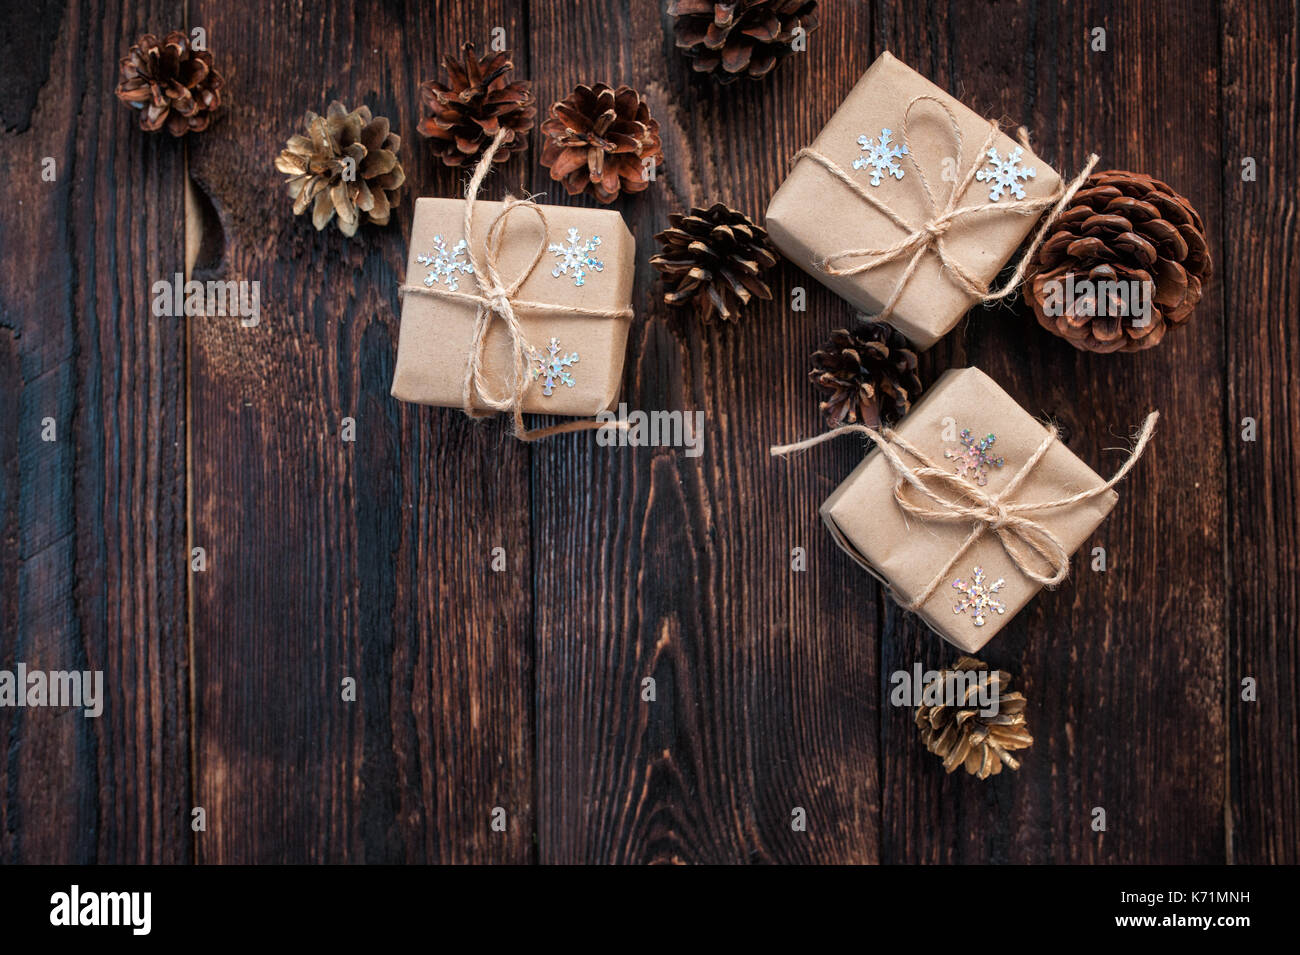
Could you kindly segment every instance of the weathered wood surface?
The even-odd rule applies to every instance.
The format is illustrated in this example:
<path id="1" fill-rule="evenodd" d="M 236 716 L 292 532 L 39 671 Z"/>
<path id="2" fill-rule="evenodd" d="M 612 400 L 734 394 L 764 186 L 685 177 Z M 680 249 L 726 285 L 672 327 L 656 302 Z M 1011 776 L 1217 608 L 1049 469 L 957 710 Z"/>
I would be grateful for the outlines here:
<path id="1" fill-rule="evenodd" d="M 0 418 L 0 664 L 105 669 L 109 700 L 99 721 L 51 710 L 0 710 L 0 859 L 6 861 L 391 862 L 1297 862 L 1297 558 L 1295 174 L 1296 5 L 1193 0 L 1133 7 L 1102 3 L 828 3 L 809 47 L 761 83 L 715 88 L 674 51 L 660 0 L 610 5 L 559 0 L 261 5 L 194 0 L 123 11 L 97 3 L 43 4 L 1 28 L 0 47 L 39 62 L 0 81 L 5 200 L 0 206 L 0 392 L 10 413 Z M 720 200 L 759 216 L 791 163 L 879 51 L 887 49 L 985 112 L 1027 124 L 1040 154 L 1066 171 L 1095 149 L 1104 165 L 1149 170 L 1191 197 L 1209 224 L 1217 278 L 1190 326 L 1143 356 L 1082 356 L 1011 307 L 976 312 L 923 359 L 927 381 L 953 365 L 978 364 L 1032 411 L 1058 420 L 1074 450 L 1105 474 L 1147 409 L 1163 412 L 1158 439 L 1088 547 L 1107 549 L 1105 574 L 1079 559 L 1067 584 L 1036 599 L 987 651 L 1029 694 L 1035 744 L 1018 772 L 984 783 L 945 774 L 916 741 L 910 713 L 887 705 L 888 674 L 955 656 L 832 545 L 815 512 L 857 457 L 852 442 L 774 463 L 765 448 L 820 428 L 806 358 L 852 310 L 790 265 L 773 275 L 774 297 L 738 328 L 704 328 L 668 315 L 647 261 L 670 210 Z M 457 194 L 465 176 L 439 167 L 415 134 L 418 84 L 464 39 L 485 44 L 498 25 L 545 106 L 582 81 L 627 82 L 643 91 L 662 126 L 667 162 L 648 193 L 618 201 L 638 244 L 636 308 L 623 391 L 630 408 L 705 411 L 704 451 L 599 448 L 588 433 L 526 447 L 453 411 L 402 405 L 388 397 L 413 196 Z M 410 182 L 395 222 L 350 240 L 294 219 L 271 161 L 304 112 L 337 98 L 391 117 Z M 184 143 L 143 135 L 112 97 L 116 62 L 138 32 L 182 23 L 203 26 L 227 78 L 230 106 L 219 124 Z M 184 268 L 187 177 L 198 197 L 187 223 L 202 239 L 194 277 L 260 281 L 262 320 L 153 318 L 149 285 Z M 521 186 L 571 204 L 540 166 L 533 147 L 488 181 L 490 199 Z M 1241 678 L 1258 680 L 1259 702 L 1241 702 Z M 204 547 L 207 568 L 189 572 L 189 547 Z M 1242 157 L 1257 159 L 1258 181 L 1241 182 Z M 808 289 L 807 311 L 788 308 L 795 286 Z M 45 155 L 57 158 L 57 181 L 39 179 Z M 1240 440 L 1245 416 L 1258 421 L 1258 441 Z M 1089 48 L 1093 28 L 1107 29 L 1106 52 Z M 44 417 L 57 421 L 58 441 L 40 440 Z"/>
<path id="2" fill-rule="evenodd" d="M 4 79 L 0 87 L 0 163 L 5 171 L 0 217 L 0 536 L 0 669 L 103 670 L 104 713 L 94 720 L 60 709 L 0 709 L 0 861 L 177 862 L 193 858 L 188 819 L 191 780 L 186 557 L 186 329 L 182 320 L 152 317 L 150 283 L 183 269 L 184 149 L 172 140 L 142 136 L 113 97 L 118 59 L 142 23 L 180 20 L 181 2 L 33 4 L 6 12 L 0 34 Z M 53 160 L 54 181 L 42 178 L 46 157 Z"/>

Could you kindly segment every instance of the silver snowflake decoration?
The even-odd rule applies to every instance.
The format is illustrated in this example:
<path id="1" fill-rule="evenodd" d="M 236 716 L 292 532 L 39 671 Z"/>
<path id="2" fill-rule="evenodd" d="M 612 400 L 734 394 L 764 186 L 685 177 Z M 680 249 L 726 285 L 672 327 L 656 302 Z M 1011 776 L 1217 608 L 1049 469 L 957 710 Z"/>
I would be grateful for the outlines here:
<path id="1" fill-rule="evenodd" d="M 986 163 L 994 168 L 979 170 L 976 174 L 976 180 L 992 183 L 989 195 L 991 201 L 998 201 L 1007 189 L 1017 200 L 1026 197 L 1021 182 L 1036 176 L 1036 169 L 1021 166 L 1022 147 L 1016 146 L 1005 159 L 1001 159 L 997 150 L 989 148 Z"/>
<path id="2" fill-rule="evenodd" d="M 960 579 L 955 579 L 951 586 L 963 595 L 954 605 L 954 614 L 960 614 L 968 609 L 972 610 L 973 622 L 976 627 L 982 627 L 985 623 L 986 614 L 991 611 L 1001 615 L 1007 611 L 1004 603 L 992 596 L 1000 591 L 1005 584 L 1005 580 L 1001 578 L 985 586 L 985 571 L 976 565 L 973 569 L 973 578 L 970 582 Z"/>
<path id="3" fill-rule="evenodd" d="M 560 384 L 570 388 L 574 387 L 575 381 L 568 369 L 579 362 L 579 356 L 576 352 L 565 355 L 560 352 L 558 339 L 552 337 L 545 352 L 534 348 L 531 353 L 532 367 L 531 372 L 534 380 L 543 379 L 543 395 L 552 396 L 555 385 Z"/>
<path id="4" fill-rule="evenodd" d="M 864 135 L 859 137 L 857 141 L 861 150 L 868 154 L 855 160 L 852 164 L 855 169 L 872 168 L 870 184 L 877 187 L 881 182 L 884 174 L 892 175 L 895 179 L 900 180 L 904 177 L 904 170 L 896 160 L 901 156 L 909 154 L 908 146 L 891 143 L 892 130 L 883 128 L 878 142 Z"/>
<path id="5" fill-rule="evenodd" d="M 462 238 L 452 249 L 448 250 L 441 235 L 435 235 L 433 241 L 435 250 L 433 254 L 426 253 L 417 255 L 416 261 L 430 269 L 424 280 L 425 287 L 432 287 L 436 282 L 443 281 L 451 291 L 458 290 L 457 273 L 473 274 L 473 266 L 467 261 L 460 261 L 467 253 L 467 242 Z"/>
<path id="6" fill-rule="evenodd" d="M 555 277 L 572 274 L 576 286 L 583 286 L 589 270 L 603 271 L 603 262 L 595 257 L 595 250 L 601 243 L 600 237 L 595 235 L 582 243 L 578 229 L 570 228 L 567 232 L 567 245 L 551 242 L 547 251 L 559 256 L 560 260 L 551 273 Z"/>
<path id="7" fill-rule="evenodd" d="M 972 479 L 980 486 L 986 486 L 988 478 L 989 467 L 1001 468 L 1005 464 L 1003 457 L 995 457 L 987 453 L 996 440 L 996 436 L 992 433 L 987 434 L 982 440 L 975 441 L 970 429 L 965 429 L 959 434 L 963 449 L 959 451 L 948 449 L 944 452 L 945 457 L 956 462 L 956 475 Z"/>

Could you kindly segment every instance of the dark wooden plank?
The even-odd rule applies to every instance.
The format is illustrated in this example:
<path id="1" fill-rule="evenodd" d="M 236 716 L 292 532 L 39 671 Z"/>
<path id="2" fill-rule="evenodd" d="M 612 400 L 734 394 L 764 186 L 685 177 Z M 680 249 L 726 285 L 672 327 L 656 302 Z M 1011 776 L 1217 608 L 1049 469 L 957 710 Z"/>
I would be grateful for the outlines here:
<path id="1" fill-rule="evenodd" d="M 209 831 L 197 841 L 200 861 L 526 861 L 532 852 L 528 454 L 494 426 L 476 426 L 454 411 L 400 405 L 388 395 L 398 330 L 397 297 L 415 195 L 455 195 L 462 176 L 437 168 L 416 135 L 418 85 L 462 39 L 485 41 L 496 24 L 518 39 L 524 33 L 517 4 L 338 4 L 305 16 L 300 4 L 237 5 L 195 0 L 191 15 L 225 49 L 236 110 L 195 152 L 192 171 L 215 206 L 224 235 L 223 277 L 261 281 L 263 317 L 257 329 L 213 321 L 194 328 L 192 359 L 194 539 L 208 548 L 210 565 L 194 584 L 197 769 L 196 800 L 208 809 Z M 271 162 L 308 108 L 321 111 L 336 97 L 389 117 L 404 141 L 400 153 L 409 177 L 400 213 L 387 229 L 365 228 L 353 242 L 294 218 Z M 499 805 L 509 813 L 506 833 L 491 832 L 491 811 Z M 490 573 L 490 550 L 506 548 L 508 572 Z M 343 417 L 356 418 L 356 445 L 339 440 Z M 356 678 L 358 702 L 341 702 L 341 680 Z"/>
<path id="2" fill-rule="evenodd" d="M 847 83 L 862 63 L 857 47 L 868 34 L 865 10 L 855 4 L 827 4 L 826 24 L 803 53 L 763 81 L 722 89 L 694 75 L 674 48 L 662 2 L 634 0 L 615 30 L 604 6 L 533 0 L 530 17 L 541 96 L 549 104 L 581 82 L 629 83 L 643 92 L 662 127 L 667 165 L 649 192 L 618 201 L 638 244 L 638 267 L 624 397 L 630 409 L 703 410 L 707 416 L 704 455 L 689 459 L 675 448 L 601 448 L 590 435 L 565 436 L 534 451 L 539 851 L 546 862 L 624 862 L 875 861 L 879 820 L 875 728 L 878 702 L 872 591 L 836 555 L 816 516 L 817 503 L 835 486 L 829 468 L 771 462 L 767 446 L 818 427 L 805 359 L 848 308 L 786 266 L 773 277 L 776 301 L 757 307 L 742 327 L 722 329 L 669 320 L 649 258 L 670 210 L 721 200 L 760 218 L 796 147 L 809 140 L 834 106 L 823 90 Z M 808 312 L 790 311 L 790 288 L 809 287 Z M 791 572 L 793 547 L 807 549 L 808 572 Z M 657 701 L 641 702 L 644 677 L 656 679 Z M 807 813 L 807 832 L 791 831 L 796 807 Z M 574 202 L 552 185 L 549 202 Z M 528 182 L 539 189 L 546 172 L 535 168 Z"/>
<path id="3" fill-rule="evenodd" d="M 1295 223 L 1300 200 L 1296 158 L 1300 145 L 1296 112 L 1297 8 L 1295 2 L 1247 3 L 1228 0 L 1223 9 L 1222 171 L 1225 215 L 1222 221 L 1226 262 L 1222 273 L 1226 313 L 1233 318 L 1226 324 L 1228 505 L 1227 525 L 1230 559 L 1224 563 L 1230 598 L 1227 692 L 1231 736 L 1232 860 L 1239 863 L 1295 863 L 1300 860 L 1300 742 L 1297 738 L 1300 715 L 1293 690 L 1300 680 L 1296 635 L 1300 622 L 1297 553 L 1300 548 L 1300 461 L 1293 441 L 1300 430 L 1300 351 L 1296 345 L 1300 299 Z M 1242 681 L 1249 677 L 1257 683 L 1257 701 L 1242 701 Z M 1257 179 L 1244 182 L 1242 161 L 1249 156 L 1257 162 Z M 1257 422 L 1257 441 L 1242 440 L 1243 418 Z"/>
<path id="4" fill-rule="evenodd" d="M 0 732 L 6 755 L 0 766 L 0 858 L 7 862 L 181 862 L 190 858 L 188 691 L 186 613 L 184 324 L 151 315 L 151 284 L 182 270 L 184 146 L 168 137 L 145 134 L 113 96 L 118 60 L 140 32 L 182 25 L 180 2 L 134 4 L 49 2 L 8 10 L 0 27 L 0 54 L 7 65 L 0 87 L 0 161 L 6 171 L 0 208 L 1 285 L 0 323 L 0 479 L 0 668 L 103 671 L 103 715 L 87 720 L 77 709 L 0 709 Z M 56 181 L 42 180 L 43 158 L 54 158 Z M 53 419 L 57 441 L 41 440 L 45 418 Z"/>
<path id="5" fill-rule="evenodd" d="M 926 357 L 929 379 L 947 367 L 973 364 L 987 371 L 1032 413 L 1052 416 L 1065 427 L 1071 448 L 1103 474 L 1117 467 L 1119 448 L 1151 407 L 1163 412 L 1156 444 L 1122 488 L 1120 504 L 1086 547 L 1105 546 L 1110 570 L 1100 575 L 1077 557 L 1071 578 L 1056 593 L 1040 595 L 986 650 L 986 661 L 1011 670 L 1031 701 L 1030 726 L 1036 741 L 1019 771 L 982 784 L 959 773 L 946 779 L 937 760 L 919 746 L 909 711 L 887 710 L 882 725 L 884 860 L 907 862 L 1223 862 L 1225 857 L 1224 597 L 1223 584 L 1222 285 L 1214 285 L 1189 326 L 1151 352 L 1129 357 L 1084 355 L 1048 334 L 1020 309 L 976 311 Z M 1030 126 L 1037 151 L 1062 171 L 1074 171 L 1091 149 L 1101 154 L 1103 167 L 1131 168 L 1164 178 L 1190 198 L 1210 224 L 1220 222 L 1216 5 L 1198 1 L 1155 5 L 993 3 L 976 5 L 878 3 L 875 41 L 989 116 L 1005 115 Z M 949 664 L 958 655 L 915 621 L 891 610 L 882 646 L 881 672 Z M 1107 53 L 1089 51 L 1091 28 L 1107 28 Z M 1107 811 L 1107 832 L 1091 831 L 1095 806 Z M 1170 24 L 1197 24 L 1197 29 L 1170 30 Z"/>

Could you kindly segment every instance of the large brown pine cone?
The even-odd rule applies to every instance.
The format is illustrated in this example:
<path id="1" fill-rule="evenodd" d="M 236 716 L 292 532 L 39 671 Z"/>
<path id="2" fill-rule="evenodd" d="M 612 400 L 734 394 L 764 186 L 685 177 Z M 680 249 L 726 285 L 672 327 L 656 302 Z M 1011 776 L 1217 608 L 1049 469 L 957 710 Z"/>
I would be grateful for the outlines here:
<path id="1" fill-rule="evenodd" d="M 817 29 L 816 0 L 732 0 L 725 2 L 710 0 L 671 0 L 667 12 L 676 18 L 674 24 L 675 44 L 692 58 L 694 71 L 711 74 L 724 84 L 732 83 L 742 74 L 756 80 L 771 71 L 779 59 L 790 52 L 795 29 L 802 28 L 805 36 Z"/>
<path id="2" fill-rule="evenodd" d="M 569 196 L 589 192 L 601 203 L 611 203 L 622 192 L 637 193 L 647 188 L 650 180 L 643 172 L 643 163 L 647 158 L 660 165 L 664 159 L 657 121 L 650 116 L 648 107 L 637 91 L 627 86 L 620 86 L 615 90 L 601 82 L 590 87 L 579 84 L 570 96 L 551 107 L 551 116 L 541 126 L 545 136 L 540 163 L 550 169 L 552 180 L 563 182 Z"/>
<path id="3" fill-rule="evenodd" d="M 754 297 L 765 300 L 773 298 L 770 289 L 761 279 L 761 273 L 776 264 L 776 255 L 765 230 L 753 223 L 747 216 L 719 202 L 707 209 L 693 207 L 689 213 L 669 214 L 670 227 L 654 237 L 664 245 L 662 251 L 651 257 L 650 263 L 662 273 L 666 287 L 665 302 L 672 307 L 692 307 L 700 320 L 707 324 L 716 313 L 724 321 L 738 321 L 745 308 Z"/>
<path id="4" fill-rule="evenodd" d="M 351 111 L 337 101 L 331 103 L 324 117 L 308 111 L 304 119 L 306 135 L 294 134 L 275 161 L 276 168 L 287 176 L 288 192 L 293 199 L 295 216 L 311 209 L 314 228 L 321 230 L 338 214 L 338 228 L 347 236 L 353 236 L 363 221 L 387 225 L 392 208 L 398 204 L 405 174 L 397 155 L 401 138 L 390 131 L 388 119 L 373 116 L 366 105 Z"/>
<path id="5" fill-rule="evenodd" d="M 1014 771 L 1020 764 L 1009 752 L 1029 747 L 1033 742 L 1025 724 L 1026 699 L 1020 692 L 1004 692 L 1011 682 L 1009 672 L 989 670 L 985 663 L 965 655 L 948 670 L 940 671 L 937 679 L 926 685 L 942 702 L 936 705 L 923 703 L 917 710 L 915 720 L 927 749 L 942 758 L 945 770 L 950 774 L 959 766 L 981 779 L 1001 773 L 1003 764 Z M 944 684 L 950 674 L 971 674 L 960 697 L 947 706 L 946 686 L 935 687 L 935 683 Z M 977 698 L 982 693 L 988 698 L 996 692 L 997 714 L 990 716 L 980 715 L 984 705 Z M 953 690 L 962 688 L 954 683 Z"/>
<path id="6" fill-rule="evenodd" d="M 872 427 L 894 422 L 906 413 L 923 388 L 917 370 L 917 356 L 901 333 L 884 322 L 861 322 L 851 330 L 841 329 L 832 332 L 830 340 L 812 355 L 813 367 L 809 374 L 810 381 L 829 396 L 819 404 L 830 428 L 857 422 Z"/>
<path id="7" fill-rule="evenodd" d="M 143 34 L 119 63 L 121 79 L 115 90 L 116 96 L 124 103 L 140 111 L 139 124 L 142 129 L 152 132 L 165 127 L 174 137 L 206 129 L 220 105 L 223 79 L 213 66 L 213 58 L 207 50 L 193 50 L 185 33 L 172 30 L 161 43 L 154 34 Z"/>
<path id="8" fill-rule="evenodd" d="M 1111 170 L 1092 174 L 1052 228 L 1026 274 L 1023 295 L 1043 327 L 1067 339 L 1078 348 L 1095 352 L 1138 351 L 1158 345 L 1168 329 L 1184 323 L 1200 299 L 1213 271 L 1201 218 L 1190 203 L 1162 181 L 1139 173 Z M 1149 283 L 1149 306 L 1144 316 L 1139 283 Z"/>
<path id="9" fill-rule="evenodd" d="M 478 59 L 473 43 L 465 43 L 462 50 L 463 62 L 448 53 L 442 61 L 448 77 L 446 82 L 430 80 L 420 84 L 420 98 L 423 117 L 417 127 L 419 133 L 430 140 L 435 152 L 444 164 L 454 167 L 471 162 L 484 151 L 501 128 L 511 131 L 494 156 L 494 162 L 506 162 L 513 153 L 527 148 L 527 134 L 534 124 L 536 109 L 530 85 L 527 81 L 510 82 L 509 75 L 514 68 L 510 51 L 489 53 Z"/>

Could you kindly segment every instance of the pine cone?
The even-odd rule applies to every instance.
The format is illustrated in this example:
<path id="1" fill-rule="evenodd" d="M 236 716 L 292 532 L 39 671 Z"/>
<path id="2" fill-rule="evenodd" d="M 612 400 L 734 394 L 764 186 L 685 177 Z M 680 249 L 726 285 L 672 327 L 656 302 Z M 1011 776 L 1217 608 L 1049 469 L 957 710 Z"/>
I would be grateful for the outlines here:
<path id="1" fill-rule="evenodd" d="M 674 28 L 676 46 L 692 58 L 694 71 L 711 74 L 724 84 L 733 83 L 742 73 L 756 80 L 771 71 L 780 57 L 790 53 L 795 28 L 802 27 L 805 36 L 817 29 L 816 0 L 732 0 L 725 2 L 710 0 L 672 0 L 667 12 L 675 17 Z"/>
<path id="2" fill-rule="evenodd" d="M 1097 352 L 1138 351 L 1158 345 L 1169 328 L 1184 323 L 1200 299 L 1213 271 L 1201 218 L 1189 202 L 1163 182 L 1139 173 L 1112 170 L 1092 174 L 1051 230 L 1026 273 L 1023 295 L 1043 327 L 1068 340 L 1078 349 Z M 1142 313 L 1141 285 L 1128 283 L 1151 283 L 1146 315 Z M 1098 288 L 1099 282 L 1123 284 Z"/>
<path id="3" fill-rule="evenodd" d="M 773 298 L 770 290 L 760 277 L 762 272 L 776 264 L 776 255 L 765 230 L 754 224 L 747 216 L 717 202 L 709 209 L 693 208 L 686 214 L 676 213 L 669 215 L 670 227 L 654 237 L 663 244 L 663 250 L 650 258 L 650 263 L 663 274 L 666 287 L 665 302 L 674 308 L 692 305 L 701 322 L 709 323 L 715 312 L 725 321 L 736 321 L 754 296 L 765 301 Z"/>
<path id="4" fill-rule="evenodd" d="M 494 162 L 506 162 L 513 153 L 527 149 L 527 134 L 535 124 L 536 108 L 530 84 L 525 81 L 510 82 L 508 77 L 514 67 L 510 51 L 490 53 L 476 59 L 474 43 L 465 43 L 462 49 L 463 63 L 450 54 L 444 55 L 443 64 L 448 76 L 448 82 L 426 81 L 419 86 L 423 118 L 417 127 L 418 133 L 431 140 L 435 153 L 445 165 L 454 167 L 471 162 L 483 152 L 502 126 L 511 132 L 494 156 Z"/>
<path id="5" fill-rule="evenodd" d="M 541 126 L 545 138 L 541 158 L 542 165 L 550 168 L 552 180 L 563 182 L 569 196 L 588 191 L 601 203 L 611 203 L 621 192 L 636 193 L 648 188 L 649 179 L 643 175 L 643 161 L 649 159 L 661 164 L 664 158 L 657 121 L 650 116 L 648 107 L 637 91 L 625 85 L 614 90 L 603 83 L 590 87 L 579 85 L 568 98 L 552 105 L 551 116 Z"/>
<path id="6" fill-rule="evenodd" d="M 860 322 L 853 330 L 841 329 L 832 332 L 830 340 L 811 356 L 814 367 L 809 374 L 810 380 L 830 397 L 819 404 L 831 429 L 845 424 L 861 423 L 870 427 L 893 422 L 905 414 L 922 389 L 917 370 L 917 356 L 901 333 L 884 322 Z"/>
<path id="7" fill-rule="evenodd" d="M 1025 697 L 1019 692 L 1003 692 L 1010 682 L 1009 672 L 989 670 L 983 662 L 965 655 L 948 670 L 940 671 L 938 679 L 926 685 L 929 693 L 938 692 L 941 699 L 947 690 L 945 680 L 949 674 L 979 671 L 972 681 L 955 684 L 955 688 L 965 687 L 959 706 L 921 704 L 914 719 L 920 729 L 922 741 L 930 752 L 942 757 L 945 770 L 950 773 L 961 764 L 968 773 L 983 779 L 1000 773 L 1004 764 L 1012 770 L 1019 769 L 1019 762 L 1010 756 L 1010 751 L 1027 748 L 1034 742 L 1025 725 Z M 978 696 L 996 693 L 997 713 L 992 716 L 981 716 Z M 945 684 L 937 689 L 935 683 Z"/>
<path id="8" fill-rule="evenodd" d="M 331 103 L 325 117 L 307 111 L 304 120 L 307 135 L 294 134 L 276 160 L 276 168 L 287 175 L 288 193 L 294 200 L 294 215 L 305 213 L 310 206 L 315 229 L 322 230 L 337 213 L 339 230 L 352 237 L 363 220 L 382 226 L 388 223 L 392 208 L 398 204 L 405 174 L 397 155 L 401 138 L 391 132 L 386 117 L 372 118 L 370 110 L 364 106 L 350 112 L 338 101 Z"/>
<path id="9" fill-rule="evenodd" d="M 165 127 L 174 136 L 179 137 L 190 131 L 201 131 L 207 128 L 221 102 L 222 76 L 215 70 L 210 52 L 192 48 L 184 31 L 171 31 L 161 43 L 154 34 L 143 34 L 119 64 L 121 79 L 115 90 L 116 96 L 124 103 L 140 111 L 139 124 L 143 130 L 153 132 Z"/>

